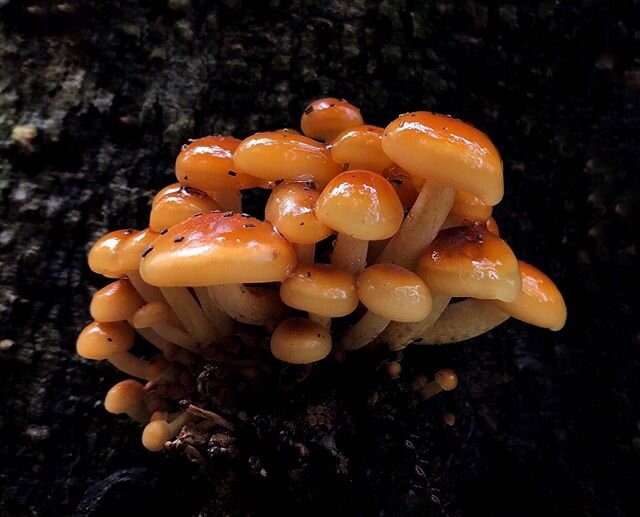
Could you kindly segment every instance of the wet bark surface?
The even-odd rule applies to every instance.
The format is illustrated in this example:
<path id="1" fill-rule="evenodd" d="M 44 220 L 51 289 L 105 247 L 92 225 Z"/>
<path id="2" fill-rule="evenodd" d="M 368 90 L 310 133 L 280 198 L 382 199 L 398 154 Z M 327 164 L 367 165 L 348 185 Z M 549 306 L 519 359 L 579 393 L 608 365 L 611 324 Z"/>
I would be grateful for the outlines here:
<path id="1" fill-rule="evenodd" d="M 0 0 L 0 486 L 2 515 L 109 515 L 125 511 L 218 515 L 278 512 L 421 515 L 626 515 L 636 507 L 640 465 L 638 323 L 637 279 L 638 151 L 640 124 L 640 15 L 638 2 L 496 2 L 462 1 L 307 2 L 272 0 L 259 5 L 240 1 L 57 2 Z M 138 426 L 106 413 L 100 403 L 108 387 L 122 377 L 107 365 L 87 362 L 74 355 L 75 336 L 88 319 L 89 295 L 106 281 L 87 270 L 85 256 L 90 244 L 110 228 L 145 227 L 152 193 L 173 180 L 172 161 L 187 138 L 216 132 L 243 137 L 257 130 L 296 126 L 307 101 L 326 94 L 346 98 L 361 107 L 366 122 L 383 125 L 401 112 L 424 109 L 450 113 L 474 123 L 492 136 L 505 161 L 506 198 L 494 211 L 502 233 L 520 257 L 535 264 L 557 281 L 570 308 L 567 328 L 554 334 L 513 322 L 468 343 L 447 347 L 413 347 L 404 355 L 402 379 L 391 382 L 378 368 L 384 352 L 356 354 L 345 363 L 320 365 L 300 386 L 255 408 L 236 436 L 240 454 L 202 468 L 183 459 L 144 452 Z M 457 390 L 417 404 L 408 393 L 413 375 L 454 367 L 462 380 Z M 444 411 L 457 415 L 454 427 L 443 424 Z"/>

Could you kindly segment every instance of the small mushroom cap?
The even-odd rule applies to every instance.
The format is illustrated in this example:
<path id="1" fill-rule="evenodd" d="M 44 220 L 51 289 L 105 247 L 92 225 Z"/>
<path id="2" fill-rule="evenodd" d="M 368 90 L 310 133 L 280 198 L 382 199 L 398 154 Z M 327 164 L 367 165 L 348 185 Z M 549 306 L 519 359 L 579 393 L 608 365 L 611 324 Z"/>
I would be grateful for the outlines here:
<path id="1" fill-rule="evenodd" d="M 325 327 L 315 322 L 301 318 L 290 318 L 280 323 L 273 333 L 271 339 L 271 350 L 276 359 L 292 364 L 309 364 L 323 359 L 330 353 L 332 346 L 330 331 Z"/>
<path id="2" fill-rule="evenodd" d="M 142 306 L 137 310 L 133 316 L 133 324 L 135 328 L 140 329 L 149 328 L 162 323 L 172 320 L 173 316 L 171 308 L 165 303 L 161 301 L 153 301 Z"/>
<path id="3" fill-rule="evenodd" d="M 417 199 L 419 193 L 411 176 L 401 169 L 397 167 L 393 167 L 393 168 L 386 170 L 383 175 L 394 188 L 405 210 L 411 208 Z"/>
<path id="4" fill-rule="evenodd" d="M 191 186 L 204 191 L 233 191 L 261 186 L 262 181 L 234 170 L 233 154 L 241 141 L 233 137 L 216 135 L 204 137 L 194 140 L 187 145 L 183 147 L 176 160 L 175 169 L 177 179 L 183 185 Z"/>
<path id="5" fill-rule="evenodd" d="M 217 210 L 220 210 L 220 206 L 203 191 L 190 187 L 184 187 L 173 193 L 168 194 L 158 200 L 156 204 L 152 208 L 150 215 L 150 228 L 157 232 L 170 227 L 196 214 Z"/>
<path id="6" fill-rule="evenodd" d="M 314 101 L 306 107 L 301 118 L 301 128 L 304 134 L 309 137 L 327 142 L 334 140 L 341 133 L 350 128 L 364 124 L 362 116 L 359 109 L 346 101 L 334 98 L 323 98 Z"/>
<path id="7" fill-rule="evenodd" d="M 280 296 L 285 304 L 296 309 L 326 317 L 340 317 L 348 315 L 356 309 L 358 301 L 355 278 L 338 267 L 327 264 L 300 264 L 291 276 L 281 283 Z"/>
<path id="8" fill-rule="evenodd" d="M 486 227 L 489 231 L 497 236 L 500 236 L 500 233 L 499 228 L 497 222 L 493 217 L 490 217 L 486 220 L 485 225 Z"/>
<path id="9" fill-rule="evenodd" d="M 487 135 L 466 123 L 448 116 L 426 112 L 415 112 L 402 115 L 387 126 L 383 138 L 382 145 L 385 152 L 393 161 L 413 175 L 421 176 L 429 179 L 475 195 L 488 205 L 496 205 L 503 198 L 503 167 L 499 153 Z"/>
<path id="10" fill-rule="evenodd" d="M 154 241 L 153 248 L 148 250 L 140 265 L 140 274 L 148 284 L 159 286 L 203 286 L 232 283 L 257 283 L 282 281 L 292 272 L 297 264 L 297 256 L 291 244 L 269 223 L 241 214 L 212 212 L 192 217 L 174 226 Z"/>
<path id="11" fill-rule="evenodd" d="M 172 430 L 169 424 L 165 420 L 159 419 L 158 420 L 154 420 L 147 424 L 143 430 L 142 439 L 143 446 L 150 451 L 154 452 L 158 452 L 162 450 L 166 442 L 172 438 Z"/>
<path id="12" fill-rule="evenodd" d="M 90 310 L 91 315 L 96 322 L 115 322 L 129 319 L 144 303 L 143 300 L 127 278 L 122 278 L 106 286 L 95 293 L 91 301 Z"/>
<path id="13" fill-rule="evenodd" d="M 159 234 L 159 233 L 149 228 L 143 230 L 134 234 L 125 242 L 121 246 L 119 250 L 119 257 L 121 268 L 125 271 L 138 271 L 142 255 L 146 249 L 150 246 Z"/>
<path id="14" fill-rule="evenodd" d="M 120 414 L 125 413 L 139 406 L 144 401 L 145 395 L 145 390 L 143 385 L 139 382 L 132 379 L 128 379 L 114 385 L 108 392 L 105 397 L 104 404 L 106 410 L 111 413 L 116 414 Z"/>
<path id="15" fill-rule="evenodd" d="M 384 129 L 376 126 L 368 125 L 361 125 L 343 131 L 330 145 L 331 155 L 334 161 L 342 166 L 343 170 L 363 169 L 382 174 L 387 169 L 394 165 L 393 161 L 387 157 L 382 148 L 382 138 Z"/>
<path id="16" fill-rule="evenodd" d="M 88 255 L 88 263 L 91 270 L 96 273 L 111 278 L 119 278 L 125 275 L 126 271 L 121 268 L 119 255 L 123 245 L 130 238 L 134 236 L 137 231 L 130 229 L 111 231 L 99 239 L 91 248 Z"/>
<path id="17" fill-rule="evenodd" d="M 378 174 L 368 171 L 355 170 L 342 173 L 331 180 L 321 193 L 316 204 L 315 211 L 318 219 L 331 228 L 339 232 L 361 240 L 382 240 L 392 237 L 398 230 L 403 220 L 404 212 L 402 205 L 394 189 L 388 181 Z"/>
<path id="18" fill-rule="evenodd" d="M 481 199 L 474 195 L 464 191 L 458 190 L 456 196 L 453 207 L 451 209 L 451 213 L 462 217 L 462 218 L 474 221 L 486 221 L 492 214 L 493 207 L 484 203 Z"/>
<path id="19" fill-rule="evenodd" d="M 313 244 L 328 237 L 333 231 L 325 225 L 316 217 L 314 207 L 320 192 L 307 183 L 295 182 L 283 182 L 274 188 L 267 202 L 265 210 L 265 219 L 275 225 L 279 232 L 283 234 L 290 242 L 302 244 Z"/>
<path id="20" fill-rule="evenodd" d="M 542 272 L 533 266 L 523 261 L 519 261 L 520 270 L 522 281 L 522 292 L 513 302 L 509 303 L 498 301 L 493 302 L 504 312 L 515 318 L 524 322 L 554 331 L 560 330 L 564 327 L 567 316 L 567 309 L 562 295 L 552 280 Z"/>
<path id="21" fill-rule="evenodd" d="M 456 374 L 453 370 L 447 369 L 442 369 L 436 372 L 434 381 L 445 391 L 451 391 L 455 389 L 458 385 L 458 378 Z"/>
<path id="22" fill-rule="evenodd" d="M 177 182 L 166 186 L 156 193 L 153 199 L 152 204 L 152 208 L 156 205 L 160 199 L 169 194 L 173 194 L 177 192 L 184 187 L 183 185 Z"/>
<path id="23" fill-rule="evenodd" d="M 430 291 L 424 281 L 416 274 L 400 266 L 389 264 L 377 264 L 367 268 L 357 277 L 357 289 L 360 300 L 370 311 L 388 320 L 402 322 L 416 322 L 425 319 L 431 311 L 432 305 L 432 299 Z"/>
<path id="24" fill-rule="evenodd" d="M 489 231 L 482 224 L 452 228 L 441 231 L 433 242 L 420 257 L 416 271 L 425 281 L 432 291 L 454 297 L 471 297 L 481 299 L 499 299 L 505 301 L 514 301 L 521 291 L 521 282 L 517 259 L 508 245 L 502 240 Z"/>
<path id="25" fill-rule="evenodd" d="M 340 166 L 332 160 L 329 152 L 325 145 L 319 143 L 307 137 L 290 133 L 270 132 L 261 132 L 249 137 L 242 142 L 235 151 L 233 159 L 236 170 L 258 178 L 272 181 L 287 180 L 313 181 L 322 186 L 342 170 Z"/>
<path id="26" fill-rule="evenodd" d="M 114 322 L 104 323 L 92 322 L 83 329 L 78 338 L 76 344 L 77 353 L 82 357 L 89 359 L 98 360 L 106 359 L 114 355 L 126 352 L 130 349 L 134 342 L 134 331 L 127 322 Z"/>

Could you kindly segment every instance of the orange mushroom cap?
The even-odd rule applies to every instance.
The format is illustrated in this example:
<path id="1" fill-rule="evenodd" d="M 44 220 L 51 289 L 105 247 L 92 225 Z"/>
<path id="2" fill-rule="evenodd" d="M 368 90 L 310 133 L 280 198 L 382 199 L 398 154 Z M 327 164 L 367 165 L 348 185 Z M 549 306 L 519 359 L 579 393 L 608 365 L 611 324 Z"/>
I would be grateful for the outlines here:
<path id="1" fill-rule="evenodd" d="M 113 322 L 127 320 L 145 303 L 128 279 L 122 278 L 106 286 L 95 293 L 92 299 L 90 307 L 90 312 L 95 321 L 100 322 Z"/>
<path id="2" fill-rule="evenodd" d="M 175 192 L 170 193 L 159 199 L 152 208 L 150 216 L 150 228 L 157 232 L 170 227 L 178 223 L 195 214 L 217 210 L 220 210 L 220 206 L 203 191 L 190 187 L 184 187 Z"/>
<path id="3" fill-rule="evenodd" d="M 115 414 L 120 414 L 125 413 L 138 406 L 144 401 L 145 395 L 145 390 L 143 385 L 137 381 L 132 379 L 128 379 L 115 384 L 107 393 L 104 402 L 105 409 L 109 412 Z"/>
<path id="4" fill-rule="evenodd" d="M 466 123 L 448 116 L 427 112 L 415 112 L 402 115 L 388 125 L 385 130 L 382 143 L 385 153 L 396 163 L 411 174 L 427 178 L 435 182 L 468 192 L 478 197 L 485 203 L 492 206 L 500 202 L 504 194 L 502 161 L 497 150 L 487 135 Z"/>
<path id="5" fill-rule="evenodd" d="M 458 379 L 457 375 L 453 370 L 447 369 L 442 369 L 436 372 L 434 380 L 442 390 L 447 391 L 451 391 L 455 389 L 458 385 Z"/>
<path id="6" fill-rule="evenodd" d="M 456 196 L 454 204 L 451 209 L 451 213 L 472 221 L 486 221 L 492 214 L 492 206 L 486 204 L 479 198 L 470 193 L 458 190 Z"/>
<path id="7" fill-rule="evenodd" d="M 174 226 L 155 240 L 152 248 L 148 248 L 140 266 L 140 274 L 147 283 L 158 286 L 203 286 L 232 283 L 253 283 L 283 281 L 297 265 L 297 256 L 291 244 L 269 223 L 241 214 L 211 212 L 198 216 L 194 216 Z"/>
<path id="8" fill-rule="evenodd" d="M 271 351 L 276 358 L 291 364 L 309 364 L 325 358 L 332 349 L 332 341 L 330 331 L 325 327 L 315 322 L 301 318 L 290 318 L 280 323 L 273 333 L 271 339 Z"/>
<path id="9" fill-rule="evenodd" d="M 94 272 L 110 278 L 118 278 L 123 276 L 127 273 L 121 266 L 119 257 L 123 244 L 136 234 L 136 230 L 129 229 L 112 231 L 108 233 L 99 239 L 91 248 L 88 255 L 88 262 L 90 269 Z"/>
<path id="10" fill-rule="evenodd" d="M 309 137 L 327 142 L 333 140 L 342 132 L 350 128 L 361 125 L 364 123 L 360 110 L 356 107 L 344 100 L 333 98 L 323 98 L 311 102 L 305 109 L 301 118 L 301 128 L 304 134 Z"/>
<path id="11" fill-rule="evenodd" d="M 330 145 L 331 155 L 334 161 L 342 165 L 343 170 L 363 169 L 382 174 L 387 169 L 394 165 L 393 161 L 387 157 L 382 148 L 383 128 L 370 125 L 361 125 L 343 131 Z"/>
<path id="12" fill-rule="evenodd" d="M 138 271 L 142 255 L 146 249 L 150 246 L 159 234 L 150 228 L 147 228 L 131 235 L 129 239 L 120 246 L 119 253 L 119 257 L 121 268 L 125 271 Z"/>
<path id="13" fill-rule="evenodd" d="M 414 205 L 419 193 L 417 188 L 410 175 L 398 167 L 393 167 L 386 170 L 383 175 L 394 188 L 405 210 L 410 208 Z"/>
<path id="14" fill-rule="evenodd" d="M 126 352 L 130 349 L 134 342 L 134 331 L 127 322 L 112 322 L 106 323 L 92 322 L 83 329 L 78 338 L 76 344 L 77 353 L 82 357 L 89 359 L 98 360 L 106 359 L 117 354 Z"/>

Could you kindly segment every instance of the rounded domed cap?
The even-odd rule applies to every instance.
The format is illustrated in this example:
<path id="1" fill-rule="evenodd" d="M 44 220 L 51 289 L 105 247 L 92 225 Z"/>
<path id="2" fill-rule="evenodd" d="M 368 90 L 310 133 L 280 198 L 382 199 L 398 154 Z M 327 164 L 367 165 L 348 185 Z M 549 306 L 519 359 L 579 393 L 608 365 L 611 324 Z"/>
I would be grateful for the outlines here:
<path id="1" fill-rule="evenodd" d="M 296 254 L 291 244 L 270 224 L 242 214 L 212 212 L 190 218 L 174 226 L 155 240 L 152 248 L 148 248 L 140 266 L 140 274 L 147 283 L 158 286 L 203 286 L 234 283 L 258 283 L 282 281 L 291 273 L 297 264 Z"/>
<path id="2" fill-rule="evenodd" d="M 330 145 L 331 155 L 334 161 L 341 165 L 343 170 L 363 169 L 381 173 L 394 165 L 393 161 L 387 157 L 382 148 L 383 128 L 370 125 L 360 125 L 342 132 Z"/>
<path id="3" fill-rule="evenodd" d="M 91 270 L 96 273 L 111 278 L 118 278 L 123 276 L 127 273 L 121 266 L 119 257 L 123 244 L 127 242 L 138 231 L 130 229 L 111 231 L 99 239 L 91 248 L 88 255 L 88 263 Z"/>
<path id="4" fill-rule="evenodd" d="M 89 359 L 98 360 L 106 359 L 114 355 L 126 352 L 130 349 L 134 342 L 134 332 L 127 322 L 114 322 L 104 323 L 92 322 L 83 329 L 78 338 L 76 344 L 77 353 L 82 357 Z"/>
<path id="5" fill-rule="evenodd" d="M 287 180 L 313 181 L 321 186 L 325 185 L 328 181 L 341 171 L 340 166 L 332 160 L 330 154 L 325 145 L 319 143 L 307 137 L 290 133 L 274 132 L 261 132 L 247 138 L 239 145 L 234 154 L 234 165 L 237 171 L 243 172 L 252 176 L 272 181 Z"/>
<path id="6" fill-rule="evenodd" d="M 265 219 L 275 225 L 279 232 L 283 234 L 290 242 L 302 244 L 313 244 L 331 235 L 332 230 L 324 224 L 316 217 L 314 209 L 319 193 L 311 184 L 302 182 L 283 182 L 274 188 L 267 202 L 265 210 Z"/>
<path id="7" fill-rule="evenodd" d="M 163 188 L 156 193 L 153 199 L 152 204 L 153 208 L 158 202 L 161 199 L 166 195 L 175 193 L 184 187 L 181 184 L 176 182 L 168 185 Z"/>
<path id="8" fill-rule="evenodd" d="M 124 271 L 138 271 L 142 255 L 145 251 L 153 242 L 159 234 L 150 228 L 147 228 L 130 236 L 128 240 L 122 244 L 119 250 L 119 258 L 121 266 Z"/>
<path id="9" fill-rule="evenodd" d="M 479 198 L 470 193 L 458 190 L 456 196 L 453 207 L 451 209 L 451 213 L 471 221 L 486 221 L 492 214 L 492 206 L 486 204 Z"/>
<path id="10" fill-rule="evenodd" d="M 111 283 L 95 293 L 91 301 L 90 310 L 91 315 L 96 322 L 114 322 L 127 320 L 145 303 L 128 279 L 124 278 Z"/>
<path id="11" fill-rule="evenodd" d="M 442 369 L 436 372 L 434 380 L 444 391 L 451 391 L 455 389 L 458 385 L 458 379 L 457 375 L 453 370 L 447 369 Z"/>
<path id="12" fill-rule="evenodd" d="M 403 207 L 394 189 L 385 178 L 373 172 L 356 170 L 343 173 L 337 176 L 324 188 L 317 201 L 315 210 L 318 219 L 331 228 L 352 237 L 363 240 L 382 240 L 392 237 L 398 230 L 402 222 L 404 214 Z"/>
<path id="13" fill-rule="evenodd" d="M 325 327 L 315 322 L 301 318 L 290 318 L 280 323 L 271 337 L 271 350 L 276 359 L 292 364 L 309 364 L 325 358 L 331 350 L 332 346 L 330 331 Z"/>
<path id="14" fill-rule="evenodd" d="M 466 123 L 448 116 L 427 112 L 415 112 L 402 115 L 387 126 L 383 138 L 382 145 L 385 152 L 393 161 L 413 175 L 421 176 L 442 184 L 474 194 L 487 204 L 496 205 L 503 198 L 503 166 L 499 153 L 487 135 Z"/>
<path id="15" fill-rule="evenodd" d="M 120 414 L 125 413 L 141 404 L 145 397 L 145 390 L 143 385 L 139 382 L 133 379 L 129 379 L 115 384 L 107 393 L 104 402 L 105 409 L 109 412 L 115 414 Z"/>
<path id="16" fill-rule="evenodd" d="M 354 311 L 358 304 L 355 278 L 338 267 L 327 264 L 300 264 L 291 276 L 284 281 L 280 288 L 280 296 L 285 304 L 296 309 L 326 317 L 343 317 Z"/>
<path id="17" fill-rule="evenodd" d="M 530 324 L 555 331 L 561 330 L 565 324 L 567 316 L 567 309 L 562 295 L 552 280 L 540 270 L 525 262 L 519 261 L 522 284 L 522 291 L 514 301 L 510 303 L 495 301 L 495 305 L 504 312 L 517 319 Z"/>
<path id="18" fill-rule="evenodd" d="M 220 209 L 220 206 L 204 192 L 191 187 L 183 187 L 175 192 L 167 194 L 161 198 L 157 200 L 150 213 L 150 228 L 155 231 L 159 232 L 176 224 L 196 214 L 212 211 Z"/>
<path id="19" fill-rule="evenodd" d="M 231 191 L 256 187 L 263 183 L 258 179 L 234 170 L 233 159 L 233 154 L 241 141 L 233 137 L 216 135 L 200 138 L 192 141 L 183 147 L 176 160 L 175 169 L 176 177 L 181 184 L 194 187 L 206 191 Z"/>
<path id="20" fill-rule="evenodd" d="M 169 424 L 165 420 L 157 419 L 159 420 L 154 420 L 147 424 L 143 430 L 142 439 L 143 446 L 148 450 L 154 452 L 159 452 L 164 448 L 164 444 L 172 438 L 172 430 Z"/>
<path id="21" fill-rule="evenodd" d="M 440 232 L 436 238 L 420 257 L 416 271 L 425 281 L 432 291 L 454 297 L 471 297 L 481 299 L 497 299 L 505 301 L 514 301 L 521 291 L 521 280 L 517 260 L 507 243 L 489 231 L 482 225 L 473 225 L 447 229 Z"/>
<path id="22" fill-rule="evenodd" d="M 424 281 L 416 274 L 400 266 L 389 264 L 376 264 L 366 269 L 358 276 L 357 283 L 358 296 L 363 304 L 372 312 L 391 321 L 406 322 L 416 322 L 425 319 L 431 311 L 432 305 L 432 299 L 430 291 Z"/>
<path id="23" fill-rule="evenodd" d="M 301 118 L 301 128 L 304 134 L 309 137 L 328 142 L 334 139 L 342 132 L 350 128 L 364 124 L 363 119 L 359 109 L 351 104 L 344 100 L 333 98 L 323 98 L 311 102 L 305 109 Z"/>

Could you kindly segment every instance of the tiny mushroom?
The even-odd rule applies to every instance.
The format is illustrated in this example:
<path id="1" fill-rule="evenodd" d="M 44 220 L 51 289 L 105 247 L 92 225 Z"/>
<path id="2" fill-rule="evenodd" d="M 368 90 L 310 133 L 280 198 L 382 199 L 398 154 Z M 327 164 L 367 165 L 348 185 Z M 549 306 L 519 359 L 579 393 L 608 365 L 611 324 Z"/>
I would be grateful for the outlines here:
<path id="1" fill-rule="evenodd" d="M 418 394 L 423 400 L 431 397 L 443 391 L 453 391 L 458 385 L 458 378 L 455 372 L 450 369 L 442 369 L 436 372 L 434 380 L 427 383 L 421 383 L 420 385 L 416 386 Z"/>
<path id="2" fill-rule="evenodd" d="M 313 101 L 306 107 L 301 118 L 301 128 L 303 133 L 308 137 L 327 142 L 334 140 L 341 133 L 350 128 L 361 125 L 364 123 L 360 110 L 351 104 L 344 100 L 333 98 L 324 98 Z"/>
<path id="3" fill-rule="evenodd" d="M 132 379 L 128 379 L 115 384 L 107 393 L 104 400 L 105 409 L 109 412 L 115 414 L 126 414 L 132 419 L 141 423 L 147 423 L 150 418 L 150 413 L 145 404 L 145 387 L 139 382 Z"/>
<path id="4" fill-rule="evenodd" d="M 290 318 L 280 323 L 271 336 L 271 351 L 276 358 L 291 364 L 309 364 L 325 358 L 332 349 L 332 341 L 330 333 L 326 327 L 308 319 L 300 318 Z"/>
<path id="5" fill-rule="evenodd" d="M 150 215 L 149 226 L 154 232 L 159 232 L 174 225 L 191 216 L 196 214 L 220 209 L 220 205 L 217 203 L 203 191 L 190 187 L 183 187 L 175 192 L 164 195 L 162 198 L 158 199 L 152 208 Z"/>
<path id="6" fill-rule="evenodd" d="M 142 443 L 145 448 L 152 452 L 157 452 L 161 451 L 166 443 L 177 435 L 185 424 L 192 418 L 190 414 L 186 412 L 182 412 L 169 422 L 162 418 L 154 419 L 145 426 L 142 436 Z"/>
<path id="7" fill-rule="evenodd" d="M 119 253 L 122 243 L 129 239 L 132 234 L 137 233 L 134 229 L 123 229 L 110 232 L 100 238 L 91 248 L 88 255 L 88 265 L 92 271 L 108 278 L 120 278 L 127 273 L 123 270 L 120 264 Z"/>

